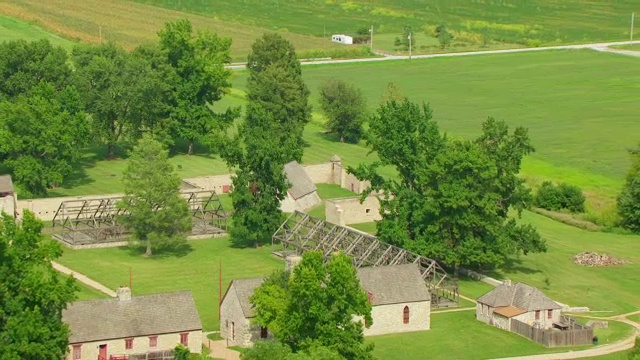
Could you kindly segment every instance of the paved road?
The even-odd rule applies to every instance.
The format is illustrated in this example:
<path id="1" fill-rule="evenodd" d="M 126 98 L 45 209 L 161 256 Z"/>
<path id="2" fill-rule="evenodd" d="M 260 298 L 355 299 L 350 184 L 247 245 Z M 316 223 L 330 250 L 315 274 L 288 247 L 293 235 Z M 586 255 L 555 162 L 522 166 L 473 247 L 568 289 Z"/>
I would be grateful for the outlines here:
<path id="1" fill-rule="evenodd" d="M 594 46 L 592 49 L 597 51 L 614 53 L 616 54 L 625 55 L 629 56 L 640 57 L 640 51 L 627 50 L 621 49 L 617 49 L 605 46 Z"/>
<path id="2" fill-rule="evenodd" d="M 633 44 L 640 44 L 640 41 L 625 41 L 623 42 L 612 42 L 569 45 L 543 47 L 495 50 L 450 53 L 434 54 L 418 55 L 410 57 L 413 59 L 422 59 L 444 57 L 471 56 L 497 54 L 552 50 L 575 49 L 605 49 L 611 46 Z M 331 64 L 352 63 L 403 60 L 409 59 L 409 56 L 399 56 L 391 55 L 386 57 L 353 59 L 331 60 L 323 60 L 302 62 L 301 65 L 318 65 Z M 236 64 L 226 67 L 230 69 L 240 70 L 245 68 L 245 64 Z M 621 51 L 626 52 L 626 50 L 617 50 L 616 48 L 615 52 Z"/>
<path id="3" fill-rule="evenodd" d="M 116 292 L 101 284 L 94 280 L 93 280 L 82 274 L 72 270 L 56 262 L 52 261 L 52 265 L 54 269 L 64 274 L 73 275 L 74 278 L 90 287 L 91 287 L 108 295 L 111 297 L 115 297 L 117 296 Z"/>

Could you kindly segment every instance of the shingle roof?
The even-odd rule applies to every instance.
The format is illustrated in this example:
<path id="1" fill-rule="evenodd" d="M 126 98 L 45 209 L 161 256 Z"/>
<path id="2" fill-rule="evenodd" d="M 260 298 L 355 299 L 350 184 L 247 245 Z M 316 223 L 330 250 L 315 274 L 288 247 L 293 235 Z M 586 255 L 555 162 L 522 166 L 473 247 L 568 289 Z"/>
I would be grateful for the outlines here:
<path id="1" fill-rule="evenodd" d="M 75 343 L 159 334 L 198 330 L 202 330 L 202 324 L 190 291 L 185 292 L 165 293 L 132 297 L 131 300 L 110 299 L 74 302 L 62 313 L 63 322 L 68 324 L 71 332 L 69 343 Z"/>
<path id="2" fill-rule="evenodd" d="M 302 166 L 295 161 L 287 163 L 284 167 L 284 171 L 286 175 L 288 180 L 292 185 L 288 192 L 294 199 L 298 199 L 304 196 L 317 190 L 315 185 L 310 178 Z"/>
<path id="3" fill-rule="evenodd" d="M 357 269 L 362 288 L 373 296 L 372 301 L 373 306 L 379 305 L 426 301 L 431 299 L 430 294 L 416 264 L 398 265 L 374 267 L 366 267 Z"/>
<path id="4" fill-rule="evenodd" d="M 14 188 L 12 182 L 11 176 L 9 175 L 0 175 L 0 193 L 12 193 L 14 192 Z"/>
<path id="5" fill-rule="evenodd" d="M 529 285 L 521 283 L 517 283 L 512 285 L 506 284 L 502 284 L 477 299 L 478 302 L 494 307 L 514 306 L 527 311 L 553 309 L 559 309 L 562 307 L 545 295 L 538 289 Z"/>
<path id="6" fill-rule="evenodd" d="M 255 316 L 254 312 L 253 307 L 249 299 L 253 294 L 256 288 L 257 288 L 264 282 L 264 278 L 251 278 L 249 279 L 237 279 L 233 280 L 228 289 L 225 298 L 230 290 L 234 291 L 240 303 L 245 318 L 251 318 Z"/>
<path id="7" fill-rule="evenodd" d="M 509 318 L 522 314 L 527 312 L 528 311 L 510 305 L 505 307 L 496 308 L 494 311 L 495 314 L 498 314 L 503 316 Z"/>

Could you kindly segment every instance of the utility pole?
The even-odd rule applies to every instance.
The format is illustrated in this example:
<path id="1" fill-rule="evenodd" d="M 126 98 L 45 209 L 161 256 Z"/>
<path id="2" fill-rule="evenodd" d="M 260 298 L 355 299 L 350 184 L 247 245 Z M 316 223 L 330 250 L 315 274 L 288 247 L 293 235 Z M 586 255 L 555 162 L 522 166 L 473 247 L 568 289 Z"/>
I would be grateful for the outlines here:
<path id="1" fill-rule="evenodd" d="M 631 19 L 631 24 L 630 37 L 630 41 L 633 41 L 634 29 L 634 18 L 635 12 L 632 12 Z"/>
<path id="2" fill-rule="evenodd" d="M 99 36 L 100 42 L 102 45 L 102 28 L 100 24 L 99 29 Z"/>
<path id="3" fill-rule="evenodd" d="M 370 43 L 371 51 L 373 54 L 373 25 L 371 25 L 369 32 L 370 30 Z"/>
<path id="4" fill-rule="evenodd" d="M 412 53 L 412 33 L 410 32 L 408 36 L 409 44 L 409 58 L 411 61 Z"/>

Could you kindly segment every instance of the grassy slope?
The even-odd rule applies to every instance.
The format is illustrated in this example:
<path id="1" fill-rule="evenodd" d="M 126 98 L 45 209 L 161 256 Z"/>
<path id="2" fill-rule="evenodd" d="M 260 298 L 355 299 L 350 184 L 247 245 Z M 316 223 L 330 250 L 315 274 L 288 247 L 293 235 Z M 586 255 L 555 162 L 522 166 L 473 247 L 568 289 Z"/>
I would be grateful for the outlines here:
<path id="1" fill-rule="evenodd" d="M 12 41 L 21 39 L 29 41 L 45 39 L 49 40 L 52 44 L 66 48 L 70 48 L 73 46 L 73 42 L 48 32 L 35 25 L 12 18 L 0 15 L 0 41 Z"/>
<path id="2" fill-rule="evenodd" d="M 640 44 L 629 44 L 631 45 L 626 45 L 614 46 L 614 48 L 618 49 L 631 50 L 636 51 L 640 51 Z"/>
<path id="3" fill-rule="evenodd" d="M 36 21 L 45 28 L 66 37 L 94 43 L 100 41 L 100 27 L 103 40 L 113 41 L 131 48 L 141 43 L 158 40 L 156 34 L 162 27 L 165 22 L 185 18 L 190 19 L 196 29 L 209 28 L 220 35 L 233 38 L 232 55 L 235 61 L 245 60 L 253 41 L 267 30 L 262 25 L 252 26 L 229 22 L 220 19 L 190 14 L 129 2 L 113 0 L 86 0 L 82 1 L 66 0 L 0 0 L 0 13 L 30 21 Z M 293 42 L 298 49 L 305 50 L 323 48 L 336 48 L 340 46 L 325 39 L 284 32 L 284 36 Z"/>
<path id="4" fill-rule="evenodd" d="M 196 301 L 205 329 L 209 330 L 218 329 L 218 309 L 219 293 L 218 288 L 219 266 L 221 259 L 223 267 L 223 293 L 232 279 L 267 275 L 282 266 L 282 262 L 271 255 L 268 247 L 260 249 L 241 249 L 231 248 L 226 237 L 209 240 L 197 240 L 189 242 L 193 251 L 181 256 L 161 255 L 151 258 L 145 258 L 138 253 L 125 248 L 94 249 L 77 251 L 66 249 L 59 262 L 73 269 L 81 272 L 111 288 L 115 288 L 129 282 L 129 269 L 131 268 L 133 276 L 133 294 L 143 294 L 184 290 L 191 290 Z"/>
<path id="5" fill-rule="evenodd" d="M 375 33 L 399 33 L 404 25 L 410 24 L 416 32 L 421 32 L 424 26 L 444 24 L 454 30 L 466 30 L 479 35 L 486 33 L 508 41 L 525 38 L 537 39 L 544 43 L 613 40 L 623 41 L 629 38 L 629 24 L 631 12 L 637 9 L 635 0 L 625 0 L 613 2 L 590 2 L 586 4 L 581 0 L 519 1 L 489 1 L 381 0 L 373 2 L 369 0 L 331 1 L 275 1 L 253 0 L 219 2 L 156 0 L 136 0 L 141 2 L 208 16 L 276 29 L 287 29 L 293 32 L 317 35 L 336 33 L 352 33 L 360 28 L 375 25 Z M 486 26 L 472 26 L 471 21 L 484 21 Z"/>

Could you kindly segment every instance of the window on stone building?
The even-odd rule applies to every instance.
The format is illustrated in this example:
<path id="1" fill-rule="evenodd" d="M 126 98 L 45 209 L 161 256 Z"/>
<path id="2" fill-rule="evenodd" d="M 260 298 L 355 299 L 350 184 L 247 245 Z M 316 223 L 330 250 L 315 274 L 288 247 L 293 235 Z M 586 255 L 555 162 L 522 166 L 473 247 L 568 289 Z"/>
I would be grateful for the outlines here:
<path id="1" fill-rule="evenodd" d="M 261 330 L 260 335 L 261 339 L 266 339 L 268 336 L 268 328 L 266 327 L 261 327 Z"/>
<path id="2" fill-rule="evenodd" d="M 410 311 L 408 306 L 405 306 L 403 310 L 403 323 L 408 325 L 410 316 Z"/>
<path id="3" fill-rule="evenodd" d="M 550 309 L 548 310 L 547 311 L 547 318 L 550 319 L 552 318 L 552 311 L 554 310 Z"/>
<path id="4" fill-rule="evenodd" d="M 535 313 L 535 320 L 540 320 L 540 310 L 536 310 Z"/>
<path id="5" fill-rule="evenodd" d="M 129 339 L 125 339 L 125 349 L 127 349 L 128 350 L 133 348 L 133 338 L 127 338 Z"/>
<path id="6" fill-rule="evenodd" d="M 76 344 L 78 345 L 73 345 L 73 359 L 75 360 L 79 360 L 82 358 L 81 349 L 81 344 Z"/>
<path id="7" fill-rule="evenodd" d="M 149 338 L 149 347 L 152 348 L 156 347 L 157 345 L 157 336 L 152 336 L 150 337 Z"/>
<path id="8" fill-rule="evenodd" d="M 181 333 L 180 336 L 180 343 L 185 346 L 188 346 L 188 333 Z"/>

